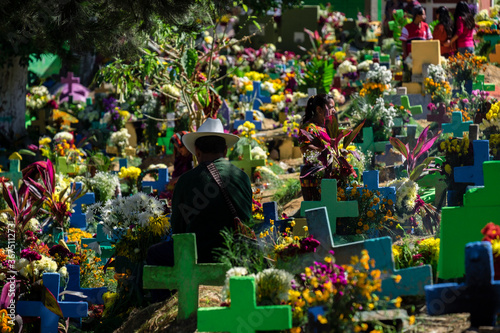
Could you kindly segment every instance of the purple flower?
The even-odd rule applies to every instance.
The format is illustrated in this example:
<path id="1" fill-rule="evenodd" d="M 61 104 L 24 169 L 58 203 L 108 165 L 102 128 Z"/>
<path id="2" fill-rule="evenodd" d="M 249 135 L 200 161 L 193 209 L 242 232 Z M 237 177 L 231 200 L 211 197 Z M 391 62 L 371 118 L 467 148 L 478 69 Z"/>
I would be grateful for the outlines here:
<path id="1" fill-rule="evenodd" d="M 462 102 L 463 103 L 468 104 L 469 102 L 470 101 L 466 98 L 465 98 L 461 100 Z"/>
<path id="2" fill-rule="evenodd" d="M 43 257 L 37 252 L 29 249 L 23 249 L 21 252 L 21 258 L 24 258 L 31 262 L 34 261 L 39 260 Z"/>
<path id="3" fill-rule="evenodd" d="M 430 102 L 427 106 L 427 108 L 429 111 L 433 111 L 437 109 L 435 104 L 431 102 L 431 104 Z"/>
<path id="4" fill-rule="evenodd" d="M 478 95 L 480 92 L 480 90 L 478 89 L 476 90 L 474 90 L 470 93 L 474 96 L 478 96 Z"/>

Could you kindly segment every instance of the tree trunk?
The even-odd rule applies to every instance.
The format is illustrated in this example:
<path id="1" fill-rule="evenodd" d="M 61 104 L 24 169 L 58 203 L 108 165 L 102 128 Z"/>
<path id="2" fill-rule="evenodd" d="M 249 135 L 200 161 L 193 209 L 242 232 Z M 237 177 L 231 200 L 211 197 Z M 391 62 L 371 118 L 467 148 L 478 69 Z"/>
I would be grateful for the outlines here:
<path id="1" fill-rule="evenodd" d="M 26 136 L 25 122 L 26 102 L 27 68 L 19 65 L 20 57 L 14 57 L 9 59 L 0 69 L 0 146 L 5 147 Z"/>

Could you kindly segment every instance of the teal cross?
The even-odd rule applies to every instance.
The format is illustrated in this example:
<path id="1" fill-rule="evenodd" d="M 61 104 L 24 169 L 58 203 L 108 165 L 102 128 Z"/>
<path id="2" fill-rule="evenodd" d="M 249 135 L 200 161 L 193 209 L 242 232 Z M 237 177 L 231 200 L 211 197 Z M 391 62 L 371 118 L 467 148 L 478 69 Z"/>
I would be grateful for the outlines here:
<path id="1" fill-rule="evenodd" d="M 251 180 L 252 178 L 252 169 L 258 166 L 265 166 L 266 162 L 262 159 L 256 160 L 252 159 L 251 152 L 251 146 L 246 144 L 243 148 L 243 156 L 242 160 L 231 160 L 231 163 L 237 167 L 241 169 L 248 175 Z"/>
<path id="2" fill-rule="evenodd" d="M 453 112 L 452 113 L 452 119 L 451 123 L 446 123 L 442 124 L 443 133 L 453 133 L 454 138 L 455 137 L 461 137 L 463 136 L 463 132 L 469 130 L 469 125 L 473 123 L 472 121 L 467 121 L 463 122 L 462 119 L 462 112 L 460 111 L 455 111 Z"/>
<path id="3" fill-rule="evenodd" d="M 96 238 L 81 238 L 81 247 L 85 244 L 96 252 L 96 255 L 103 259 L 109 258 L 113 255 L 114 251 L 113 247 L 111 245 L 111 238 L 106 235 L 103 230 L 103 225 L 98 223 L 97 227 Z"/>
<path id="4" fill-rule="evenodd" d="M 230 277 L 230 288 L 231 302 L 230 307 L 202 308 L 198 308 L 198 331 L 202 332 L 227 332 L 234 333 L 241 332 L 254 333 L 257 331 L 282 331 L 292 328 L 292 313 L 291 306 L 287 305 L 278 305 L 256 306 L 256 294 L 255 277 L 247 276 Z"/>
<path id="5" fill-rule="evenodd" d="M 421 105 L 411 106 L 410 107 L 409 97 L 405 95 L 403 96 L 401 96 L 401 105 L 406 109 L 411 111 L 412 115 L 421 114 L 423 113 L 422 107 Z"/>
<path id="6" fill-rule="evenodd" d="M 3 172 L 0 173 L 0 177 L 5 177 L 11 180 L 16 187 L 19 188 L 19 182 L 22 180 L 23 176 L 22 177 L 22 172 L 20 172 L 20 160 L 16 159 L 10 159 L 9 171 Z"/>
<path id="7" fill-rule="evenodd" d="M 337 179 L 323 179 L 321 183 L 321 201 L 303 201 L 301 204 L 301 216 L 305 216 L 305 211 L 313 208 L 326 207 L 332 235 L 336 234 L 336 222 L 338 217 L 355 217 L 359 215 L 358 206 L 358 201 L 337 201 Z"/>
<path id="8" fill-rule="evenodd" d="M 219 286 L 224 285 L 226 271 L 230 268 L 223 264 L 197 264 L 197 252 L 195 234 L 178 234 L 173 235 L 174 247 L 174 260 L 175 264 L 173 267 L 155 266 L 144 266 L 143 275 L 143 285 L 144 289 L 178 289 L 178 314 L 177 318 L 181 320 L 188 319 L 191 315 L 195 313 L 198 306 L 198 291 L 200 285 Z"/>
<path id="9" fill-rule="evenodd" d="M 363 129 L 363 141 L 362 143 L 358 143 L 357 146 L 365 153 L 369 151 L 376 152 L 384 152 L 385 150 L 385 146 L 391 142 L 387 141 L 380 141 L 374 142 L 374 137 L 373 128 L 371 127 L 366 127 L 364 128 Z"/>

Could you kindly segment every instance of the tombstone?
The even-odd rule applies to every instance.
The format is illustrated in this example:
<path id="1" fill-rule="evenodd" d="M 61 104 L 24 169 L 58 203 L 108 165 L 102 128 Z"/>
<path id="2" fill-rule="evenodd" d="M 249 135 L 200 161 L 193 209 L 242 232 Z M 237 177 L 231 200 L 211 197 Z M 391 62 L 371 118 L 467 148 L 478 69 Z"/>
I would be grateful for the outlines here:
<path id="1" fill-rule="evenodd" d="M 11 154 L 9 158 L 9 171 L 0 172 L 0 177 L 4 177 L 7 178 L 12 181 L 12 183 L 17 187 L 15 188 L 19 188 L 19 183 L 23 178 L 22 172 L 20 170 L 20 162 L 22 162 L 18 159 L 13 159 Z"/>
<path id="2" fill-rule="evenodd" d="M 313 32 L 315 31 L 319 31 L 319 6 L 309 6 L 305 5 L 300 8 L 292 8 L 284 10 L 281 17 L 281 25 L 282 37 L 281 42 L 276 46 L 280 49 L 291 51 L 297 54 L 306 54 L 305 50 L 301 49 L 299 45 L 306 49 L 309 49 L 313 47 L 312 43 L 308 35 L 304 31 L 305 28 Z"/>
<path id="3" fill-rule="evenodd" d="M 129 140 L 128 138 L 129 144 L 129 145 L 133 147 L 137 147 L 137 133 L 133 123 L 128 121 L 125 125 L 125 128 L 130 136 Z"/>
<path id="4" fill-rule="evenodd" d="M 374 137 L 373 128 L 371 127 L 364 127 L 363 130 L 363 142 L 361 143 L 355 144 L 365 153 L 371 150 L 373 153 L 380 152 L 384 152 L 385 150 L 385 146 L 391 142 L 387 141 L 380 141 L 374 142 Z"/>
<path id="5" fill-rule="evenodd" d="M 149 186 L 154 190 L 157 190 L 159 194 L 160 193 L 164 191 L 165 191 L 167 184 L 168 186 L 169 180 L 168 170 L 169 169 L 166 168 L 162 169 L 158 169 L 158 180 L 154 181 L 142 181 L 142 187 Z"/>
<path id="6" fill-rule="evenodd" d="M 380 164 L 382 163 L 386 165 L 387 166 L 391 166 L 396 164 L 400 164 L 404 162 L 403 156 L 399 153 L 394 151 L 392 148 L 393 148 L 391 144 L 387 144 L 385 148 L 385 152 L 383 154 L 375 155 L 375 159 L 376 163 Z"/>
<path id="7" fill-rule="evenodd" d="M 412 57 L 413 61 L 412 72 L 414 74 L 423 74 L 422 68 L 423 64 L 429 64 L 440 65 L 441 63 L 440 44 L 439 40 L 414 40 L 411 42 L 412 48 Z"/>
<path id="8" fill-rule="evenodd" d="M 490 84 L 483 82 L 485 81 L 485 77 L 484 74 L 478 74 L 475 78 L 473 82 L 472 87 L 473 90 L 490 91 L 495 91 L 495 84 Z"/>
<path id="9" fill-rule="evenodd" d="M 69 71 L 66 78 L 61 78 L 61 84 L 54 87 L 56 89 L 54 92 L 50 91 L 54 95 L 61 93 L 58 100 L 61 102 L 81 102 L 85 103 L 87 98 L 89 94 L 89 90 L 87 88 L 80 84 L 80 80 L 78 77 L 74 77 L 74 74 Z"/>
<path id="10" fill-rule="evenodd" d="M 444 123 L 448 123 L 450 120 L 449 116 L 446 113 L 446 107 L 444 104 L 440 104 L 440 105 L 437 109 L 437 113 L 432 114 L 432 113 L 427 115 L 427 120 L 430 121 L 438 123 L 438 128 L 441 128 L 441 124 Z"/>
<path id="11" fill-rule="evenodd" d="M 76 302 L 60 301 L 60 275 L 57 273 L 43 273 L 43 284 L 52 294 L 55 298 L 62 312 L 64 318 L 80 318 L 88 316 L 88 304 L 83 301 Z M 58 328 L 59 316 L 55 314 L 47 308 L 44 305 L 41 301 L 18 301 L 16 305 L 17 314 L 23 317 L 40 317 L 41 321 L 41 333 L 49 333 L 58 332 Z"/>
<path id="12" fill-rule="evenodd" d="M 379 170 L 372 170 L 368 171 L 363 171 L 363 179 L 364 187 L 357 187 L 358 192 L 362 193 L 363 189 L 367 189 L 373 192 L 379 192 L 381 198 L 385 198 L 394 202 L 396 202 L 396 191 L 395 187 L 379 187 Z M 353 188 L 346 188 L 346 191 L 349 191 Z"/>
<path id="13" fill-rule="evenodd" d="M 454 167 L 454 181 L 458 183 L 472 183 L 477 186 L 484 186 L 483 167 L 483 162 L 489 161 L 490 157 L 489 152 L 489 140 L 474 140 L 473 143 L 474 165 L 470 166 Z"/>
<path id="14" fill-rule="evenodd" d="M 500 224 L 500 216 L 498 212 L 500 204 L 498 201 L 498 196 L 500 188 L 500 179 L 498 175 L 500 172 L 500 161 L 488 161 L 483 163 L 484 187 L 477 187 L 468 189 L 464 196 L 464 207 L 444 207 L 442 211 L 440 235 L 441 240 L 440 245 L 440 252 L 438 266 L 438 274 L 439 278 L 446 279 L 461 278 L 465 272 L 464 265 L 464 254 L 463 249 L 467 243 L 471 242 L 480 241 L 483 237 L 481 230 L 487 223 L 492 222 L 496 224 Z"/>
<path id="15" fill-rule="evenodd" d="M 260 121 L 254 120 L 253 116 L 254 112 L 252 111 L 245 111 L 245 119 L 241 120 L 235 120 L 233 125 L 234 129 L 236 129 L 241 125 L 248 121 L 253 124 L 255 125 L 255 129 L 257 130 L 261 130 L 262 128 L 262 121 Z"/>
<path id="16" fill-rule="evenodd" d="M 68 164 L 65 156 L 58 156 L 56 160 L 56 168 L 57 172 L 65 174 L 76 174 L 77 172 L 77 165 L 73 163 L 69 164 Z"/>
<path id="17" fill-rule="evenodd" d="M 188 319 L 191 315 L 195 313 L 198 307 L 198 291 L 200 285 L 219 286 L 224 285 L 226 271 L 230 268 L 223 264 L 197 264 L 197 251 L 195 238 L 195 234 L 179 234 L 173 235 L 175 264 L 173 267 L 155 266 L 144 265 L 143 276 L 143 285 L 144 289 L 174 289 L 178 290 L 178 311 L 177 320 L 183 320 Z"/>
<path id="18" fill-rule="evenodd" d="M 397 87 L 396 90 L 396 94 L 400 96 L 405 95 L 407 95 L 407 87 Z"/>
<path id="19" fill-rule="evenodd" d="M 408 124 L 406 130 L 406 136 L 399 135 L 395 136 L 402 142 L 409 145 L 410 149 L 413 149 L 415 146 L 417 141 L 416 134 L 417 129 L 417 125 Z"/>
<path id="20" fill-rule="evenodd" d="M 500 281 L 494 281 L 494 271 L 492 247 L 491 242 L 469 242 L 465 248 L 465 282 L 461 284 L 453 283 L 444 283 L 425 287 L 427 311 L 429 315 L 438 315 L 467 312 L 470 313 L 471 327 L 490 326 L 495 326 L 498 312 L 500 314 Z"/>
<path id="21" fill-rule="evenodd" d="M 96 238 L 81 238 L 81 246 L 87 245 L 91 249 L 96 252 L 96 255 L 102 259 L 106 259 L 111 258 L 114 253 L 114 249 L 111 245 L 112 238 L 106 235 L 103 230 L 103 224 L 99 223 L 97 226 L 96 234 Z"/>
<path id="22" fill-rule="evenodd" d="M 470 124 L 469 127 L 469 140 L 472 141 L 479 140 L 479 125 L 477 124 Z"/>
<path id="23" fill-rule="evenodd" d="M 136 148 L 129 146 L 128 148 L 127 146 L 124 150 L 126 156 L 135 157 L 136 155 Z"/>
<path id="24" fill-rule="evenodd" d="M 93 288 L 80 288 L 80 265 L 74 265 L 70 264 L 66 265 L 69 277 L 65 290 L 75 292 L 79 292 L 86 296 L 85 301 L 90 303 L 99 305 L 104 304 L 102 296 L 108 291 L 107 287 Z M 65 297 L 65 301 L 72 301 L 77 302 L 83 298 L 69 294 L 68 293 Z"/>
<path id="25" fill-rule="evenodd" d="M 262 159 L 260 159 L 254 160 L 251 155 L 251 146 L 246 144 L 243 148 L 243 158 L 240 160 L 231 160 L 230 162 L 235 166 L 239 168 L 245 172 L 251 180 L 253 178 L 252 175 L 252 169 L 258 166 L 264 166 L 266 165 L 266 161 Z"/>
<path id="26" fill-rule="evenodd" d="M 394 298 L 398 296 L 420 295 L 424 295 L 424 287 L 432 283 L 432 270 L 430 265 L 420 266 L 397 270 L 394 265 L 392 253 L 392 241 L 390 237 L 384 237 L 366 240 L 335 246 L 328 218 L 328 214 L 325 207 L 305 211 L 309 230 L 309 234 L 320 242 L 320 246 L 315 253 L 310 256 L 309 261 L 302 262 L 303 267 L 297 267 L 301 270 L 315 261 L 322 261 L 324 256 L 328 254 L 330 250 L 334 250 L 335 263 L 338 265 L 351 264 L 351 256 L 359 256 L 362 250 L 367 250 L 370 258 L 375 260 L 375 266 L 370 269 L 381 269 L 382 277 L 382 291 L 377 293 L 380 297 L 387 296 Z M 396 283 L 392 276 L 400 275 L 402 279 L 399 283 Z"/>
<path id="27" fill-rule="evenodd" d="M 495 53 L 491 53 L 489 56 L 489 58 L 490 62 L 495 63 L 500 63 L 500 44 L 496 44 L 495 47 Z"/>
<path id="28" fill-rule="evenodd" d="M 443 133 L 453 133 L 454 138 L 455 137 L 463 137 L 463 132 L 464 132 L 468 131 L 469 127 L 469 125 L 473 123 L 472 121 L 467 121 L 463 122 L 462 119 L 462 112 L 460 111 L 453 111 L 452 114 L 452 118 L 451 123 L 446 123 L 442 124 Z"/>
<path id="29" fill-rule="evenodd" d="M 244 332 L 253 333 L 263 331 L 282 331 L 292 328 L 292 309 L 290 305 L 277 305 L 257 306 L 255 276 L 234 276 L 230 278 L 230 288 L 231 302 L 229 307 L 198 308 L 197 329 L 201 332 L 221 332 L 240 333 L 244 327 Z"/>
<path id="30" fill-rule="evenodd" d="M 355 217 L 359 215 L 358 205 L 358 201 L 337 201 L 337 179 L 322 179 L 321 184 L 321 201 L 302 201 L 301 206 L 300 215 L 305 216 L 306 209 L 307 210 L 320 207 L 326 207 L 328 212 L 328 219 L 330 222 L 330 226 L 332 234 L 336 234 L 336 225 L 338 217 Z"/>
<path id="31" fill-rule="evenodd" d="M 70 217 L 70 227 L 74 228 L 78 228 L 84 230 L 87 228 L 86 219 L 86 215 L 82 211 L 82 206 L 83 204 L 87 205 L 95 203 L 95 194 L 87 192 L 81 197 L 74 201 L 74 213 Z M 76 191 L 82 191 L 82 183 L 77 181 L 75 187 Z M 73 183 L 70 184 L 73 186 Z"/>
<path id="32" fill-rule="evenodd" d="M 414 115 L 422 114 L 423 113 L 422 106 L 420 105 L 411 106 L 410 104 L 409 97 L 407 96 L 401 96 L 401 104 L 405 109 L 410 110 L 411 114 Z"/>

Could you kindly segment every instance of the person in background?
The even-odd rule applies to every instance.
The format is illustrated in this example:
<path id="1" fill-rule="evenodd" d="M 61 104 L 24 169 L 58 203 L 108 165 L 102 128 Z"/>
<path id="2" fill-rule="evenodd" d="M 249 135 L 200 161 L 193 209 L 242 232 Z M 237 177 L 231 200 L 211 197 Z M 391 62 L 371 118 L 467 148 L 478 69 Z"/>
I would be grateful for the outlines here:
<path id="1" fill-rule="evenodd" d="M 442 6 L 437 9 L 436 13 L 436 17 L 439 22 L 434 28 L 433 35 L 433 39 L 440 41 L 440 45 L 441 55 L 447 58 L 451 55 L 454 50 L 454 45 L 445 46 L 445 43 L 449 42 L 453 34 L 453 24 L 448 8 L 444 6 Z"/>
<path id="2" fill-rule="evenodd" d="M 411 52 L 411 40 L 428 40 L 432 39 L 432 34 L 429 27 L 425 21 L 426 17 L 425 9 L 421 6 L 416 6 L 413 11 L 413 21 L 405 26 L 402 31 L 400 39 L 403 43 L 403 58 L 405 59 Z"/>
<path id="3" fill-rule="evenodd" d="M 454 14 L 455 20 L 455 24 L 454 35 L 449 42 L 445 43 L 445 46 L 449 46 L 454 44 L 456 42 L 457 49 L 459 53 L 465 54 L 467 52 L 474 55 L 474 43 L 473 38 L 475 26 L 474 18 L 471 13 L 468 4 L 464 1 L 460 1 L 456 6 Z"/>
<path id="4" fill-rule="evenodd" d="M 395 11 L 404 8 L 404 3 L 400 0 L 389 0 L 386 2 L 385 11 L 385 15 L 383 23 L 383 30 L 384 36 L 389 37 L 393 37 L 393 33 L 389 28 L 389 21 L 391 21 L 395 18 L 393 16 Z"/>
<path id="5" fill-rule="evenodd" d="M 406 2 L 404 6 L 404 11 L 409 14 L 414 16 L 414 14 L 413 12 L 416 7 L 421 7 L 421 4 L 416 0 L 406 0 Z"/>
<path id="6" fill-rule="evenodd" d="M 331 171 L 331 161 L 328 161 L 328 156 L 331 152 L 331 139 L 326 128 L 326 120 L 335 114 L 334 100 L 331 95 L 323 94 L 319 94 L 312 97 L 308 100 L 304 117 L 300 128 L 299 139 L 300 147 L 301 151 L 304 156 L 304 165 L 301 170 L 300 179 L 302 190 L 302 194 L 305 201 L 321 201 L 320 186 L 322 178 L 328 178 Z M 311 155 L 318 155 L 317 158 L 311 158 Z M 319 176 L 323 172 L 323 177 Z"/>

